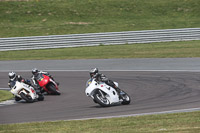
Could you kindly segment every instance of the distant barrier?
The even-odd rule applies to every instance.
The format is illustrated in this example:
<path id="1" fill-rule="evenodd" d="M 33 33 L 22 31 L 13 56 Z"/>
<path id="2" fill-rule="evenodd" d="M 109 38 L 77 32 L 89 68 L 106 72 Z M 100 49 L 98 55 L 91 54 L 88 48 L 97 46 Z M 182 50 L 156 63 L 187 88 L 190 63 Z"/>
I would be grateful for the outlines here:
<path id="1" fill-rule="evenodd" d="M 183 29 L 176 29 L 154 30 L 135 31 L 117 32 L 112 32 L 98 33 L 78 34 L 58 35 L 42 36 L 20 37 L 4 38 L 0 38 L 0 51 L 18 50 L 35 49 L 60 48 L 72 47 L 89 46 L 93 46 L 102 44 L 103 45 L 108 45 L 113 44 L 111 45 L 119 44 L 123 44 L 144 43 L 161 42 L 178 41 L 199 40 L 200 40 L 200 28 L 185 28 Z"/>

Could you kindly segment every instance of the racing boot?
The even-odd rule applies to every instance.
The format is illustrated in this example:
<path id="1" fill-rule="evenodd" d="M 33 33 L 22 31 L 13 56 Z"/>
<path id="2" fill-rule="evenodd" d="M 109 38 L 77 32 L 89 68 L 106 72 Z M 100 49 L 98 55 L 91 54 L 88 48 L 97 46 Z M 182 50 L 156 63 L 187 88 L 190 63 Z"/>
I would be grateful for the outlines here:
<path id="1" fill-rule="evenodd" d="M 43 88 L 38 85 L 37 86 L 33 86 L 34 90 L 35 88 L 36 94 L 40 94 L 43 93 L 44 89 L 43 91 Z"/>
<path id="2" fill-rule="evenodd" d="M 116 86 L 114 87 L 117 92 L 119 96 L 119 99 L 123 99 L 123 95 L 125 94 L 121 89 Z"/>
<path id="3" fill-rule="evenodd" d="M 40 95 L 41 94 L 41 90 L 40 89 L 35 89 L 36 93 L 36 94 Z"/>

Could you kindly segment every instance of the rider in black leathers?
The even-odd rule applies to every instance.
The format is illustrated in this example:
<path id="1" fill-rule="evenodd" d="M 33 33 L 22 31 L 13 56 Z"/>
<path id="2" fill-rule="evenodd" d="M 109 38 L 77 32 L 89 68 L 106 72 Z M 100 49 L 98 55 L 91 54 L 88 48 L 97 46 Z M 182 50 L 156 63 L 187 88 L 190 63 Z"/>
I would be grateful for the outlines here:
<path id="1" fill-rule="evenodd" d="M 97 81 L 105 82 L 106 84 L 112 87 L 116 90 L 118 94 L 120 99 L 122 99 L 122 95 L 124 94 L 122 90 L 121 92 L 121 89 L 115 85 L 113 81 L 108 79 L 104 74 L 99 73 L 98 68 L 94 68 L 90 70 L 90 77 L 92 78 L 96 78 Z"/>

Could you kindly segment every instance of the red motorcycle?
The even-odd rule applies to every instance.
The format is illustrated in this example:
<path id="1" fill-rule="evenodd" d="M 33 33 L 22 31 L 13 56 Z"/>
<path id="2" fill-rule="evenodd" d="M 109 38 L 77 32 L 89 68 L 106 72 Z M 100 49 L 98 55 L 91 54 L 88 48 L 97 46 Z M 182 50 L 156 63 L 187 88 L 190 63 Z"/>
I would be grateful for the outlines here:
<path id="1" fill-rule="evenodd" d="M 59 91 L 57 83 L 52 79 L 48 76 L 44 74 L 40 74 L 38 80 L 37 80 L 40 86 L 41 87 L 42 87 L 44 91 L 45 91 L 49 94 L 56 95 L 60 95 L 60 91 Z"/>

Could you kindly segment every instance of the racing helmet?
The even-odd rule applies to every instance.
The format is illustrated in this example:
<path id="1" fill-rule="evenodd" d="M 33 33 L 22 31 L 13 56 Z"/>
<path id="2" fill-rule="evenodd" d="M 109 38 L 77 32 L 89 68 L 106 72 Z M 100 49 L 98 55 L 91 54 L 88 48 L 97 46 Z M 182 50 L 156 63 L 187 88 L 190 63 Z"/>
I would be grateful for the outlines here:
<path id="1" fill-rule="evenodd" d="M 90 71 L 90 76 L 91 78 L 97 74 L 98 72 L 98 68 L 92 68 Z"/>
<path id="2" fill-rule="evenodd" d="M 32 69 L 32 74 L 35 76 L 37 76 L 39 71 L 37 68 L 33 68 L 35 69 Z"/>
<path id="3" fill-rule="evenodd" d="M 16 76 L 16 73 L 14 72 L 9 72 L 9 74 L 8 75 L 11 80 L 15 80 Z"/>

